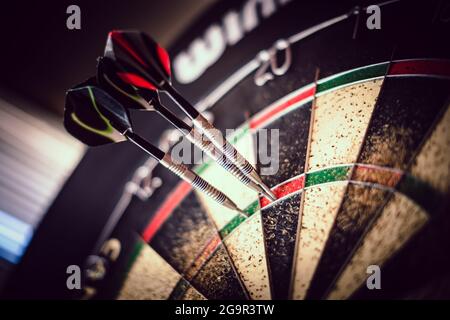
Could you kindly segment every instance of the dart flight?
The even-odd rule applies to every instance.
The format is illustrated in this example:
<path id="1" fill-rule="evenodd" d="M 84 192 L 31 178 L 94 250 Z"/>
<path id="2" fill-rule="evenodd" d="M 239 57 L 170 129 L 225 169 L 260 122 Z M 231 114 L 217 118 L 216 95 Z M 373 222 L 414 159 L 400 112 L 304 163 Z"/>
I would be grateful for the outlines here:
<path id="1" fill-rule="evenodd" d="M 165 167 L 200 191 L 205 193 L 219 203 L 233 210 L 241 212 L 234 202 L 225 195 L 182 164 L 175 163 L 170 156 L 151 144 L 140 136 L 133 132 L 132 125 L 127 112 L 120 103 L 109 95 L 104 91 L 94 86 L 89 85 L 87 86 L 78 86 L 68 91 L 66 95 L 66 101 L 64 119 L 64 124 L 68 132 L 84 143 L 90 146 L 95 146 L 119 142 L 127 140 L 133 143 L 158 161 Z M 91 83 L 96 80 L 91 79 L 87 83 Z"/>

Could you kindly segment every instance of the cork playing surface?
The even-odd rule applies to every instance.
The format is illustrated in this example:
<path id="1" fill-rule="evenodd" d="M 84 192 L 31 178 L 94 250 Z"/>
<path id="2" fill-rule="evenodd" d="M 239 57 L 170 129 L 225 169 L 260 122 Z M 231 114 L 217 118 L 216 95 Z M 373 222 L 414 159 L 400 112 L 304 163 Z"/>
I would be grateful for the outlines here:
<path id="1" fill-rule="evenodd" d="M 257 167 L 264 182 L 270 187 L 279 200 L 272 202 L 253 191 L 212 161 L 195 166 L 194 170 L 207 181 L 227 194 L 245 213 L 239 213 L 223 207 L 184 183 L 178 184 L 154 213 L 142 235 L 148 245 L 145 256 L 154 255 L 156 268 L 145 266 L 144 252 L 134 261 L 119 298 L 198 299 L 346 299 L 351 297 L 365 281 L 367 267 L 372 264 L 383 266 L 423 229 L 433 217 L 433 210 L 449 191 L 450 154 L 448 97 L 450 82 L 446 76 L 447 60 L 412 59 L 380 62 L 324 77 L 300 87 L 251 113 L 228 138 L 243 155 Z M 160 279 L 133 292 L 133 287 L 157 275 Z M 227 106 L 221 103 L 211 110 L 218 114 L 226 114 Z"/>

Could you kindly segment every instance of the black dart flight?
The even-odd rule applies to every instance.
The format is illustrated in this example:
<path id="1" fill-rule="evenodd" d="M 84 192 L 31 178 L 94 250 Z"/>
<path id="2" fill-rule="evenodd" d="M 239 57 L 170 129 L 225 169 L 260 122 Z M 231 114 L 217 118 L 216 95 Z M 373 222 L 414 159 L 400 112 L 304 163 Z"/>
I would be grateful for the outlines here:
<path id="1" fill-rule="evenodd" d="M 66 101 L 64 117 L 64 124 L 68 132 L 84 143 L 90 146 L 96 146 L 128 140 L 146 152 L 178 176 L 199 190 L 205 193 L 219 203 L 233 210 L 241 211 L 225 194 L 216 189 L 185 166 L 174 162 L 171 157 L 132 131 L 132 125 L 125 108 L 116 100 L 104 91 L 91 85 L 83 86 L 85 83 L 70 90 L 66 93 Z M 87 82 L 91 83 L 95 80 L 91 79 Z"/>

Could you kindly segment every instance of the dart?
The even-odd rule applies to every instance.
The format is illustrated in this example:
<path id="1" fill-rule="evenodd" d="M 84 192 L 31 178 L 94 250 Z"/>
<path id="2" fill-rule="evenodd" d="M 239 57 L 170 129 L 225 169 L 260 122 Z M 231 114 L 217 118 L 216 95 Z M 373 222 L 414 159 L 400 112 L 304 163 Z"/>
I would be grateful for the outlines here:
<path id="1" fill-rule="evenodd" d="M 254 181 L 250 179 L 235 165 L 226 159 L 223 155 L 210 141 L 203 139 L 201 134 L 195 128 L 190 126 L 182 120 L 177 117 L 172 111 L 162 105 L 157 91 L 143 92 L 145 100 L 137 93 L 134 87 L 124 81 L 117 75 L 120 71 L 112 59 L 105 57 L 98 58 L 97 73 L 97 79 L 98 85 L 126 108 L 129 109 L 138 109 L 143 110 L 156 111 L 182 133 L 187 139 L 210 157 L 226 170 L 239 179 L 242 183 L 273 201 L 276 200 L 272 193 L 268 193 Z"/>
<path id="2" fill-rule="evenodd" d="M 175 163 L 172 158 L 137 134 L 133 132 L 132 125 L 127 112 L 120 103 L 105 92 L 99 88 L 90 85 L 82 86 L 91 83 L 96 79 L 90 79 L 86 83 L 69 90 L 66 94 L 66 100 L 64 116 L 64 125 L 67 131 L 82 142 L 90 146 L 96 146 L 119 142 L 128 140 L 140 148 L 154 158 L 165 167 L 198 190 L 205 193 L 219 203 L 233 210 L 241 212 L 234 202 L 225 195 L 182 164 Z"/>
<path id="3" fill-rule="evenodd" d="M 277 199 L 269 187 L 265 185 L 255 169 L 226 139 L 221 132 L 217 129 L 183 97 L 171 84 L 171 76 L 170 59 L 167 52 L 145 33 L 136 31 L 111 31 L 108 36 L 104 55 L 112 59 L 121 66 L 121 70 L 117 74 L 122 80 L 137 88 L 139 92 L 153 92 L 162 91 L 167 93 L 171 99 L 175 101 L 185 114 L 191 119 L 193 123 L 223 154 L 226 158 L 237 166 L 242 172 L 259 185 L 266 193 L 271 195 L 270 199 Z"/>

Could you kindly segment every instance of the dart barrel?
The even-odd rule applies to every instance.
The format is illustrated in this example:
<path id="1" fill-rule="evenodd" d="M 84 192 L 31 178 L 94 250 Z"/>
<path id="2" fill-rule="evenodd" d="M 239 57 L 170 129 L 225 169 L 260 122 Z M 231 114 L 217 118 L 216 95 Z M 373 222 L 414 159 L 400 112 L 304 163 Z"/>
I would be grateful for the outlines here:
<path id="1" fill-rule="evenodd" d="M 250 163 L 226 140 L 220 131 L 212 126 L 200 113 L 193 121 L 194 125 L 202 132 L 204 133 L 207 138 L 211 140 L 214 145 L 221 150 L 228 160 L 229 159 L 233 163 L 245 174 L 250 174 L 254 169 Z"/>
<path id="2" fill-rule="evenodd" d="M 218 190 L 211 185 L 206 181 L 196 174 L 183 164 L 179 163 L 175 163 L 170 157 L 167 153 L 160 162 L 160 163 L 181 178 L 187 182 L 199 191 L 204 193 L 218 203 L 225 206 L 230 209 L 235 210 L 239 210 L 233 202 L 222 192 Z"/>
<path id="3" fill-rule="evenodd" d="M 195 130 L 191 130 L 186 136 L 187 139 L 197 146 L 203 151 L 210 157 L 214 160 L 228 172 L 237 177 L 240 181 L 246 185 L 251 184 L 251 181 L 247 176 L 241 172 L 241 170 L 225 157 L 221 152 L 217 150 L 213 143 L 211 141 L 207 140 L 199 133 Z"/>

